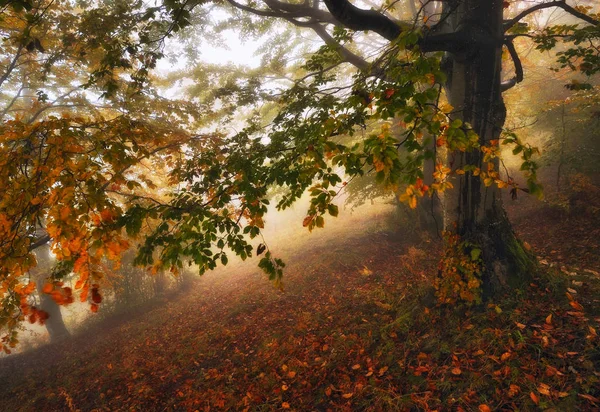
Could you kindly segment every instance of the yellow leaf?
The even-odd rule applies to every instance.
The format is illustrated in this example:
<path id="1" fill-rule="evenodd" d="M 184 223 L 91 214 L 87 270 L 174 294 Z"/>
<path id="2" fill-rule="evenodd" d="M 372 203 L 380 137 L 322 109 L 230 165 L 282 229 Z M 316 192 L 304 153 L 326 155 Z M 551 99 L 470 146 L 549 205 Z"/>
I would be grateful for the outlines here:
<path id="1" fill-rule="evenodd" d="M 417 197 L 413 195 L 413 196 L 410 197 L 409 201 L 409 205 L 411 209 L 415 209 L 417 206 Z"/>

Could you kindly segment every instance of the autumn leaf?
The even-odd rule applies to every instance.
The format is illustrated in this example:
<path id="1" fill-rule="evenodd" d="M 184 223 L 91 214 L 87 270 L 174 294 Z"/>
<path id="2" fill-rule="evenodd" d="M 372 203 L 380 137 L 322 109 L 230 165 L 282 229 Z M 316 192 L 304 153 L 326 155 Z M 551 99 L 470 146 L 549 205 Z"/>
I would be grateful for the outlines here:
<path id="1" fill-rule="evenodd" d="M 490 407 L 485 404 L 481 404 L 480 406 L 479 404 L 478 410 L 481 412 L 491 412 L 491 411 Z"/>
<path id="2" fill-rule="evenodd" d="M 533 402 L 537 405 L 539 404 L 539 399 L 537 395 L 533 392 L 530 392 L 530 397 Z"/>
<path id="3" fill-rule="evenodd" d="M 582 305 L 575 301 L 570 301 L 569 303 L 575 310 L 579 311 L 583 311 L 584 309 Z"/>
<path id="4" fill-rule="evenodd" d="M 352 393 L 346 393 L 341 396 L 346 399 L 347 399 L 351 398 L 354 394 Z"/>

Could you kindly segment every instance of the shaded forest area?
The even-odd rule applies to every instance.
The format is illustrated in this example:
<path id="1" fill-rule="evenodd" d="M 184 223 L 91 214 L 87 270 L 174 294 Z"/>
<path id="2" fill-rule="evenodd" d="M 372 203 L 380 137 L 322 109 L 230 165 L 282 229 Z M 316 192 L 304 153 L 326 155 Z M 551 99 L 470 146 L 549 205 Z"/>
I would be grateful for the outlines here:
<path id="1" fill-rule="evenodd" d="M 237 2 L 164 0 L 151 4 L 139 1 L 0 0 L 0 381 L 0 410 L 198 410 L 399 410 L 530 410 L 583 411 L 600 409 L 600 95 L 600 7 L 595 1 L 405 0 L 383 2 L 335 0 Z"/>

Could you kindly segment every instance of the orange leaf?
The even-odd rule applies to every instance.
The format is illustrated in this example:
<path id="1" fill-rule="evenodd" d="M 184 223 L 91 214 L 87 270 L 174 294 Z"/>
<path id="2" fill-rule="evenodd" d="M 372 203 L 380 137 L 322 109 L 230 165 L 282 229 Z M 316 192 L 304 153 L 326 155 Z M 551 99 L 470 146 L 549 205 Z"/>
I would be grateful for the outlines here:
<path id="1" fill-rule="evenodd" d="M 290 407 L 289 403 L 287 402 L 283 402 L 281 406 L 284 409 L 289 409 Z"/>
<path id="2" fill-rule="evenodd" d="M 352 370 L 356 370 L 361 368 L 360 364 L 356 364 L 352 366 Z"/>
<path id="3" fill-rule="evenodd" d="M 296 376 L 296 372 L 294 371 L 290 371 L 288 374 L 289 378 L 294 378 Z"/>
<path id="4" fill-rule="evenodd" d="M 482 405 L 479 405 L 478 410 L 481 412 L 491 412 L 491 411 L 490 407 L 484 404 L 480 404 Z"/>
<path id="5" fill-rule="evenodd" d="M 54 286 L 52 284 L 48 283 L 44 285 L 43 289 L 43 293 L 49 294 L 54 288 Z"/>
<path id="6" fill-rule="evenodd" d="M 456 367 L 451 370 L 452 374 L 456 375 L 460 375 L 462 372 L 462 370 L 460 368 Z"/>
<path id="7" fill-rule="evenodd" d="M 574 309 L 579 311 L 583 311 L 583 309 L 584 309 L 582 305 L 575 301 L 570 301 L 569 303 Z"/>
<path id="8" fill-rule="evenodd" d="M 539 399 L 535 393 L 531 392 L 530 393 L 530 397 L 533 402 L 537 405 L 539 404 Z"/>
<path id="9" fill-rule="evenodd" d="M 345 393 L 347 394 L 343 394 L 342 397 L 346 399 L 348 399 L 352 397 L 353 395 L 353 393 Z"/>
<path id="10" fill-rule="evenodd" d="M 552 314 L 549 314 L 546 318 L 545 320 L 546 324 L 551 325 L 552 323 Z"/>
<path id="11" fill-rule="evenodd" d="M 547 385 L 543 383 L 540 383 L 538 386 L 538 391 L 542 394 L 548 396 L 550 396 L 550 387 Z"/>

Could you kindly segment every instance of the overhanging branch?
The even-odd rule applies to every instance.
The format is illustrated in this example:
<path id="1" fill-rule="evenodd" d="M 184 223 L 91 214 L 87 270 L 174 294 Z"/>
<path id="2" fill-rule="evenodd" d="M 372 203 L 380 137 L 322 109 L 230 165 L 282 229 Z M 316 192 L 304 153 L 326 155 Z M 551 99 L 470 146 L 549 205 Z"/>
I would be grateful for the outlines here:
<path id="1" fill-rule="evenodd" d="M 360 9 L 356 7 L 346 0 L 323 0 L 329 11 L 340 23 L 351 30 L 360 31 L 373 31 L 390 41 L 394 40 L 401 34 L 402 30 L 399 25 L 384 15 L 376 11 Z"/>

